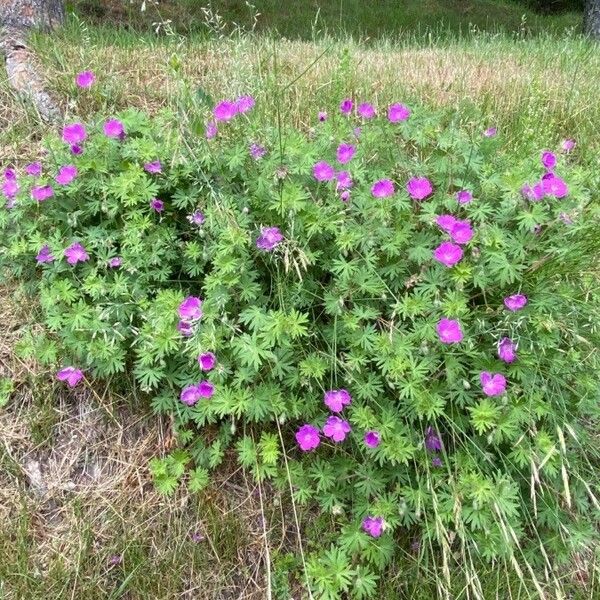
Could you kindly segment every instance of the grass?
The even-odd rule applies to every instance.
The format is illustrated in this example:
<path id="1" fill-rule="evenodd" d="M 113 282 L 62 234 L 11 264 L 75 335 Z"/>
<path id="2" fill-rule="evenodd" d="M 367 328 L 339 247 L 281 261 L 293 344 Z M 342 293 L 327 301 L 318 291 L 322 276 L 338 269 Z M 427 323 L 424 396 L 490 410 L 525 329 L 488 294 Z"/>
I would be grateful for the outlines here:
<path id="1" fill-rule="evenodd" d="M 504 35 L 482 34 L 470 40 L 449 37 L 433 42 L 415 36 L 407 39 L 381 39 L 367 48 L 358 41 L 327 38 L 314 42 L 279 40 L 267 36 L 191 37 L 142 35 L 104 27 L 94 28 L 72 22 L 64 31 L 54 34 L 52 44 L 41 34 L 32 39 L 51 89 L 61 101 L 69 118 L 90 115 L 97 111 L 108 113 L 130 105 L 154 112 L 163 107 L 176 108 L 185 118 L 194 95 L 199 88 L 216 98 L 244 92 L 254 93 L 258 100 L 258 111 L 266 122 L 275 122 L 274 96 L 280 97 L 285 111 L 296 125 L 312 126 L 317 109 L 335 110 L 330 101 L 350 94 L 382 104 L 397 99 L 424 108 L 451 106 L 498 127 L 511 144 L 536 148 L 557 143 L 564 136 L 574 136 L 582 146 L 598 147 L 597 126 L 600 116 L 596 82 L 600 75 L 600 54 L 594 45 L 577 36 L 558 38 L 548 35 L 525 40 Z M 0 84 L 0 161 L 30 153 L 40 135 L 36 117 L 26 105 L 15 101 L 6 84 Z M 102 84 L 89 94 L 76 91 L 73 80 L 76 71 L 86 67 L 103 74 Z M 279 76 L 274 76 L 275 59 Z"/>
<path id="2" fill-rule="evenodd" d="M 557 35 L 559 28 L 576 22 L 573 14 L 543 19 L 528 13 L 527 22 L 551 27 L 548 33 L 520 28 L 521 6 L 491 2 L 462 2 L 450 13 L 446 2 L 426 2 L 420 19 L 414 6 L 407 12 L 383 10 L 401 3 L 380 2 L 378 12 L 359 2 L 322 2 L 317 26 L 313 28 L 316 4 L 300 2 L 293 10 L 279 2 L 256 2 L 264 23 L 292 39 L 244 35 L 230 23 L 243 21 L 236 11 L 241 3 L 225 2 L 224 28 L 212 21 L 212 29 L 186 36 L 158 36 L 71 20 L 63 31 L 31 38 L 49 85 L 70 118 L 112 113 L 131 105 L 154 113 L 166 107 L 177 111 L 183 120 L 206 117 L 205 107 L 195 100 L 199 89 L 217 98 L 251 91 L 257 98 L 257 111 L 265 124 L 276 121 L 276 96 L 294 124 L 309 129 L 319 109 L 335 110 L 335 100 L 346 95 L 375 100 L 380 106 L 396 98 L 415 107 L 452 107 L 483 125 L 496 124 L 510 145 L 534 152 L 567 136 L 578 139 L 581 162 L 593 163 L 600 147 L 596 129 L 600 119 L 597 86 L 600 75 L 600 50 L 574 34 Z M 13 352 L 23 333 L 22 323 L 35 323 L 35 314 L 17 313 L 13 290 L 3 288 L 0 321 L 0 375 L 13 383 L 10 403 L 0 413 L 0 597 L 8 599 L 85 598 L 171 599 L 176 598 L 265 598 L 269 588 L 275 598 L 300 597 L 301 582 L 285 576 L 298 570 L 298 536 L 286 498 L 258 487 L 233 467 L 199 497 L 180 493 L 166 501 L 154 491 L 146 468 L 149 458 L 167 452 L 173 443 L 168 423 L 158 423 L 130 398 L 111 397 L 102 390 L 67 396 L 45 383 L 51 375 Z M 28 105 L 13 96 L 6 81 L 0 79 L 0 163 L 22 162 L 36 156 L 45 128 Z M 417 557 L 409 552 L 392 567 L 379 597 L 427 599 L 437 596 L 436 574 L 420 572 Z M 510 564 L 492 568 L 477 565 L 482 598 L 531 598 L 537 595 L 526 574 L 517 577 Z M 581 556 L 572 567 L 575 574 L 561 582 L 572 598 L 593 598 L 597 591 L 590 557 Z M 102 83 L 89 92 L 77 92 L 72 77 L 84 68 L 96 71 Z M 301 527 L 327 527 L 327 519 L 300 513 Z M 273 569 L 271 587 L 266 584 L 268 556 Z M 460 573 L 455 597 L 465 597 Z M 190 535 L 200 531 L 206 539 L 195 544 Z M 469 21 L 488 32 L 470 33 Z M 430 36 L 414 24 L 426 20 Z M 181 10 L 183 19 L 193 4 L 187 1 Z M 109 563 L 113 554 L 123 558 L 119 564 Z M 343 37 L 340 31 L 350 29 L 354 37 Z M 500 24 L 490 20 L 501 13 Z M 200 20 L 189 28 L 201 29 Z"/>
<path id="3" fill-rule="evenodd" d="M 178 30 L 187 33 L 207 30 L 207 24 L 224 32 L 231 31 L 231 24 L 263 33 L 268 31 L 290 39 L 312 40 L 315 35 L 325 33 L 345 39 L 352 37 L 375 40 L 382 37 L 396 36 L 454 34 L 470 36 L 479 31 L 510 33 L 517 32 L 533 35 L 550 32 L 561 32 L 566 28 L 579 29 L 582 15 L 576 12 L 565 12 L 553 15 L 541 15 L 531 10 L 525 2 L 506 0 L 380 0 L 373 2 L 358 0 L 297 0 L 289 3 L 276 0 L 214 0 L 210 2 L 195 0 L 163 0 L 159 2 L 146 2 L 146 11 L 139 13 L 140 2 L 126 3 L 115 1 L 76 0 L 73 4 L 74 10 L 86 18 L 102 23 L 110 22 L 114 25 L 132 24 L 138 29 L 148 29 L 162 22 L 169 22 Z"/>

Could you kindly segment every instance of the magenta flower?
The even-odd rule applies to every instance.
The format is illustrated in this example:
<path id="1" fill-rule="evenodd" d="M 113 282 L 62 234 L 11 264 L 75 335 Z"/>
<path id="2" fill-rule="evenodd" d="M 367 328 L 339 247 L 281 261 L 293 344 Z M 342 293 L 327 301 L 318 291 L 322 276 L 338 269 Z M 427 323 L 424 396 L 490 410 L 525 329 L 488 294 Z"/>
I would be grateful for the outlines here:
<path id="1" fill-rule="evenodd" d="M 323 122 L 327 120 L 327 112 L 323 111 L 319 111 L 318 114 L 318 120 L 321 122 Z"/>
<path id="2" fill-rule="evenodd" d="M 267 152 L 266 148 L 258 144 L 254 143 L 253 142 L 250 146 L 249 151 L 250 155 L 254 160 L 258 160 L 262 158 L 266 153 Z"/>
<path id="3" fill-rule="evenodd" d="M 284 238 L 278 227 L 263 227 L 261 230 L 261 234 L 256 242 L 256 247 L 262 250 L 269 252 L 281 243 Z"/>
<path id="4" fill-rule="evenodd" d="M 31 190 L 31 194 L 32 198 L 38 202 L 42 202 L 48 199 L 53 196 L 54 192 L 52 187 L 48 185 L 43 186 L 33 186 Z"/>
<path id="5" fill-rule="evenodd" d="M 70 367 L 66 367 L 61 370 L 57 372 L 56 377 L 59 381 L 66 381 L 69 387 L 73 388 L 82 380 L 84 376 L 82 371 L 71 366 Z"/>
<path id="6" fill-rule="evenodd" d="M 354 185 L 353 184 L 350 173 L 347 171 L 339 171 L 336 175 L 336 190 L 342 190 L 350 188 Z"/>
<path id="7" fill-rule="evenodd" d="M 451 344 L 461 342 L 463 339 L 463 335 L 459 321 L 443 318 L 438 322 L 436 329 L 441 342 L 445 344 Z"/>
<path id="8" fill-rule="evenodd" d="M 156 212 L 159 213 L 163 212 L 164 208 L 164 202 L 161 200 L 157 198 L 153 198 L 149 203 L 150 207 Z"/>
<path id="9" fill-rule="evenodd" d="M 362 527 L 365 532 L 371 536 L 375 538 L 380 537 L 383 531 L 383 517 L 378 517 L 368 516 L 363 519 L 362 523 Z"/>
<path id="10" fill-rule="evenodd" d="M 61 167 L 55 179 L 58 184 L 63 185 L 68 185 L 74 180 L 78 173 L 78 169 L 73 165 L 66 165 Z"/>
<path id="11" fill-rule="evenodd" d="M 456 193 L 456 200 L 457 200 L 459 204 L 467 204 L 471 202 L 473 198 L 473 195 L 471 191 L 467 190 L 461 190 Z"/>
<path id="12" fill-rule="evenodd" d="M 462 245 L 468 243 L 473 237 L 474 233 L 468 220 L 456 220 L 450 229 L 449 233 L 455 243 Z"/>
<path id="13" fill-rule="evenodd" d="M 255 101 L 253 97 L 249 95 L 241 96 L 236 102 L 237 112 L 242 114 L 247 112 L 251 110 L 255 105 Z"/>
<path id="14" fill-rule="evenodd" d="M 574 148 L 577 142 L 573 139 L 564 139 L 561 145 L 562 150 L 566 153 L 570 153 Z"/>
<path id="15" fill-rule="evenodd" d="M 303 424 L 297 431 L 295 435 L 296 440 L 300 448 L 304 452 L 309 452 L 317 448 L 320 443 L 319 429 L 309 424 Z"/>
<path id="16" fill-rule="evenodd" d="M 539 201 L 544 197 L 544 193 L 541 182 L 532 186 L 529 184 L 525 184 L 521 189 L 521 193 L 526 200 L 533 201 Z"/>
<path id="17" fill-rule="evenodd" d="M 48 245 L 43 245 L 36 257 L 36 260 L 39 264 L 52 262 L 56 259 L 51 253 L 50 249 Z"/>
<path id="18" fill-rule="evenodd" d="M 323 427 L 323 432 L 326 437 L 328 437 L 333 441 L 337 443 L 344 441 L 351 429 L 350 424 L 346 421 L 336 416 L 329 416 Z"/>
<path id="19" fill-rule="evenodd" d="M 348 202 L 350 198 L 350 191 L 347 190 L 343 190 L 340 195 L 340 199 L 344 202 Z"/>
<path id="20" fill-rule="evenodd" d="M 79 155 L 83 153 L 83 148 L 79 145 L 78 145 L 75 144 L 70 147 L 71 151 L 74 155 Z"/>
<path id="21" fill-rule="evenodd" d="M 438 432 L 431 427 L 427 427 L 425 434 L 425 441 L 424 441 L 426 449 L 430 451 L 437 452 L 442 451 L 442 442 Z"/>
<path id="22" fill-rule="evenodd" d="M 37 162 L 26 165 L 25 170 L 25 172 L 29 175 L 34 177 L 38 177 L 41 175 L 42 171 L 42 166 L 40 162 Z"/>
<path id="23" fill-rule="evenodd" d="M 372 186 L 371 189 L 372 196 L 376 198 L 383 198 L 391 196 L 395 193 L 395 189 L 394 185 L 392 181 L 388 179 L 377 180 Z"/>
<path id="24" fill-rule="evenodd" d="M 16 179 L 6 179 L 2 185 L 2 191 L 4 195 L 7 199 L 13 199 L 19 191 L 20 187 L 18 184 Z"/>
<path id="25" fill-rule="evenodd" d="M 64 250 L 64 255 L 66 258 L 68 263 L 72 265 L 89 260 L 89 256 L 84 247 L 81 243 L 76 242 L 72 244 Z"/>
<path id="26" fill-rule="evenodd" d="M 75 145 L 80 144 L 86 139 L 87 135 L 84 125 L 80 123 L 74 123 L 64 127 L 62 133 L 62 140 L 71 145 Z"/>
<path id="27" fill-rule="evenodd" d="M 113 555 L 108 559 L 107 563 L 108 561 L 109 566 L 115 566 L 120 565 L 123 561 L 123 557 L 120 555 Z"/>
<path id="28" fill-rule="evenodd" d="M 190 535 L 190 537 L 191 541 L 195 543 L 199 543 L 205 540 L 206 539 L 204 535 L 199 532 L 195 532 Z"/>
<path id="29" fill-rule="evenodd" d="M 549 151 L 543 151 L 541 157 L 541 161 L 543 166 L 548 170 L 552 170 L 556 166 L 557 162 L 557 157 L 553 152 Z"/>
<path id="30" fill-rule="evenodd" d="M 211 398 L 214 394 L 214 386 L 211 382 L 204 380 L 199 383 L 197 387 L 199 396 L 203 398 Z"/>
<path id="31" fill-rule="evenodd" d="M 545 194 L 560 199 L 568 195 L 568 187 L 564 180 L 557 176 L 553 173 L 549 172 L 542 177 L 542 188 Z"/>
<path id="32" fill-rule="evenodd" d="M 482 372 L 480 375 L 480 380 L 484 394 L 488 396 L 497 396 L 503 394 L 506 389 L 506 379 L 502 374 L 498 373 L 494 374 L 487 372 Z"/>
<path id="33" fill-rule="evenodd" d="M 8 180 L 12 180 L 16 179 L 16 173 L 14 169 L 12 168 L 6 168 L 4 172 L 4 178 Z"/>
<path id="34" fill-rule="evenodd" d="M 528 301 L 527 296 L 520 294 L 516 294 L 504 298 L 504 304 L 510 311 L 515 312 L 521 309 L 526 305 Z"/>
<path id="35" fill-rule="evenodd" d="M 352 112 L 353 106 L 353 101 L 349 98 L 343 100 L 340 104 L 340 110 L 344 115 L 348 116 Z"/>
<path id="36" fill-rule="evenodd" d="M 215 122 L 211 121 L 206 124 L 205 131 L 205 136 L 207 140 L 213 139 L 217 134 L 218 132 L 217 126 Z"/>
<path id="37" fill-rule="evenodd" d="M 110 138 L 121 138 L 125 135 L 124 127 L 121 121 L 114 119 L 106 121 L 103 127 L 103 131 L 106 136 Z"/>
<path id="38" fill-rule="evenodd" d="M 324 397 L 324 402 L 327 407 L 334 412 L 341 412 L 345 406 L 350 404 L 352 400 L 351 396 L 347 390 L 342 389 L 340 390 L 332 390 L 325 392 Z"/>
<path id="39" fill-rule="evenodd" d="M 194 406 L 198 402 L 201 397 L 198 386 L 196 385 L 191 385 L 186 387 L 181 391 L 180 396 L 180 401 L 188 406 Z"/>
<path id="40" fill-rule="evenodd" d="M 189 296 L 184 299 L 184 301 L 179 305 L 178 312 L 180 318 L 185 321 L 192 321 L 200 319 L 202 316 L 202 301 L 199 297 Z"/>
<path id="41" fill-rule="evenodd" d="M 443 242 L 435 249 L 433 255 L 435 259 L 443 264 L 447 267 L 451 267 L 458 263 L 463 258 L 463 251 L 461 247 L 450 242 Z"/>
<path id="42" fill-rule="evenodd" d="M 224 100 L 217 104 L 213 110 L 213 115 L 217 121 L 229 121 L 235 117 L 238 112 L 238 106 L 236 102 L 232 102 L 227 100 Z"/>
<path id="43" fill-rule="evenodd" d="M 83 88 L 88 88 L 92 86 L 95 81 L 95 76 L 93 72 L 89 71 L 83 71 L 85 72 L 78 73 L 75 80 L 78 87 Z"/>
<path id="44" fill-rule="evenodd" d="M 371 430 L 373 431 L 367 431 L 364 436 L 364 442 L 367 447 L 371 448 L 375 448 L 379 446 L 381 442 L 381 436 L 379 432 Z"/>
<path id="45" fill-rule="evenodd" d="M 406 186 L 407 191 L 410 197 L 415 200 L 423 200 L 429 196 L 433 193 L 433 187 L 431 183 L 427 178 L 421 177 L 412 177 L 408 182 Z"/>
<path id="46" fill-rule="evenodd" d="M 495 137 L 497 133 L 497 128 L 495 127 L 491 127 L 487 129 L 483 132 L 483 134 L 484 136 L 489 138 L 491 137 Z"/>
<path id="47" fill-rule="evenodd" d="M 504 337 L 499 341 L 498 346 L 498 357 L 503 361 L 507 363 L 511 363 L 515 361 L 517 357 L 516 350 L 516 346 L 512 340 L 508 337 Z"/>
<path id="48" fill-rule="evenodd" d="M 396 103 L 389 106 L 388 111 L 388 119 L 391 123 L 395 123 L 406 120 L 411 116 L 411 111 L 408 107 L 400 103 Z"/>
<path id="49" fill-rule="evenodd" d="M 150 162 L 144 164 L 144 170 L 150 174 L 154 174 L 161 173 L 162 167 L 161 162 L 158 160 Z"/>
<path id="50" fill-rule="evenodd" d="M 375 110 L 372 104 L 368 103 L 361 103 L 357 109 L 358 114 L 364 119 L 372 119 L 376 114 Z"/>
<path id="51" fill-rule="evenodd" d="M 451 215 L 447 214 L 442 214 L 444 215 L 439 215 L 436 219 L 436 224 L 443 230 L 449 233 L 452 229 L 457 221 L 455 217 Z"/>
<path id="52" fill-rule="evenodd" d="M 337 159 L 339 163 L 344 164 L 348 163 L 354 156 L 356 151 L 356 147 L 351 144 L 340 143 L 337 149 Z"/>
<path id="53" fill-rule="evenodd" d="M 193 326 L 190 322 L 184 321 L 180 321 L 177 326 L 177 330 L 185 337 L 191 337 L 193 334 Z"/>
<path id="54" fill-rule="evenodd" d="M 200 368 L 204 371 L 210 371 L 215 367 L 216 363 L 216 357 L 214 353 L 210 352 L 206 352 L 198 356 L 198 361 Z"/>
<path id="55" fill-rule="evenodd" d="M 199 226 L 201 226 L 205 221 L 205 217 L 203 213 L 198 210 L 193 213 L 187 217 L 188 221 L 193 224 Z"/>
<path id="56" fill-rule="evenodd" d="M 332 166 L 328 163 L 324 161 L 320 161 L 314 165 L 313 170 L 313 175 L 316 180 L 321 182 L 324 181 L 328 181 L 332 180 L 335 176 L 335 171 Z"/>
<path id="57" fill-rule="evenodd" d="M 122 264 L 122 258 L 120 257 L 114 257 L 110 259 L 109 259 L 107 263 L 107 265 L 111 268 L 117 268 L 121 266 Z"/>
<path id="58" fill-rule="evenodd" d="M 442 466 L 443 465 L 442 460 L 439 456 L 434 456 L 432 459 L 432 466 L 438 468 Z"/>

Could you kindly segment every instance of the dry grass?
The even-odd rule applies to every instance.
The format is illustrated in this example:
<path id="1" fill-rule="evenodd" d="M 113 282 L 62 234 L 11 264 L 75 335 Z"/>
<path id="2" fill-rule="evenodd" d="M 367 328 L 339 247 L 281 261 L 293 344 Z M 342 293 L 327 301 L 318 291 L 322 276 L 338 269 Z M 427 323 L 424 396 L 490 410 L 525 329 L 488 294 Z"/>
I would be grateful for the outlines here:
<path id="1" fill-rule="evenodd" d="M 88 116 L 99 111 L 106 114 L 131 105 L 153 113 L 166 106 L 188 113 L 194 110 L 190 101 L 198 87 L 217 98 L 249 91 L 258 97 L 258 111 L 265 122 L 275 123 L 275 95 L 281 95 L 280 108 L 296 124 L 309 125 L 319 107 L 333 110 L 338 98 L 347 95 L 371 99 L 382 105 L 394 99 L 402 99 L 417 107 L 471 106 L 498 125 L 518 144 L 538 136 L 545 140 L 566 135 L 575 136 L 581 143 L 598 144 L 594 128 L 600 117 L 595 84 L 600 77 L 600 52 L 580 39 L 558 40 L 551 38 L 528 42 L 499 38 L 481 38 L 469 43 L 459 42 L 433 47 L 382 43 L 368 50 L 355 43 L 279 41 L 251 37 L 219 40 L 191 40 L 148 38 L 112 38 L 85 30 L 69 31 L 50 46 L 47 38 L 39 37 L 35 41 L 49 87 L 62 102 L 67 117 Z M 32 150 L 40 134 L 35 115 L 0 82 L 0 160 L 6 161 Z M 73 82 L 75 73 L 88 67 L 100 75 L 100 83 L 90 92 L 77 91 Z M 181 68 L 173 68 L 174 56 Z"/>

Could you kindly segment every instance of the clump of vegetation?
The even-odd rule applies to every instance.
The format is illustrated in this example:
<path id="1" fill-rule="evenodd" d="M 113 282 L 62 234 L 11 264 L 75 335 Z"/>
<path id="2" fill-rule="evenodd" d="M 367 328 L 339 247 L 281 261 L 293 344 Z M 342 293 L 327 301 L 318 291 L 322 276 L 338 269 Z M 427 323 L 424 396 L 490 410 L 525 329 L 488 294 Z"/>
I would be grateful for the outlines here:
<path id="1" fill-rule="evenodd" d="M 397 103 L 382 107 L 348 97 L 320 112 L 308 134 L 289 127 L 265 128 L 253 120 L 254 98 L 243 96 L 214 105 L 202 131 L 179 133 L 169 113 L 152 118 L 131 109 L 101 122 L 67 124 L 60 138 L 49 137 L 45 161 L 5 171 L 2 189 L 7 202 L 0 212 L 0 265 L 39 299 L 48 335 L 29 340 L 30 349 L 41 361 L 56 362 L 57 378 L 72 387 L 101 377 L 123 391 L 133 386 L 145 394 L 155 413 L 172 415 L 180 449 L 150 466 L 158 486 L 167 495 L 183 484 L 200 491 L 231 449 L 255 478 L 290 491 L 292 504 L 309 506 L 330 517 L 333 525 L 314 534 L 316 548 L 303 567 L 310 588 L 318 598 L 375 597 L 382 572 L 404 552 L 416 553 L 424 564 L 489 561 L 521 564 L 538 586 L 554 585 L 554 569 L 595 544 L 598 500 L 588 482 L 597 463 L 587 422 L 598 420 L 598 288 L 590 266 L 598 256 L 597 207 L 591 201 L 592 176 L 574 162 L 575 141 L 566 139 L 560 148 L 522 157 L 503 150 L 503 132 L 474 114 L 423 110 Z M 88 72 L 77 79 L 81 88 L 95 85 Z"/>

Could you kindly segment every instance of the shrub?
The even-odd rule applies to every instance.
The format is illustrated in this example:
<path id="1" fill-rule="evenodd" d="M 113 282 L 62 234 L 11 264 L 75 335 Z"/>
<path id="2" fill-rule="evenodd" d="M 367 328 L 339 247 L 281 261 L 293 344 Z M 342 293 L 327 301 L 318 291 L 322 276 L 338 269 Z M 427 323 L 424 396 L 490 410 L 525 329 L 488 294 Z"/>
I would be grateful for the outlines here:
<path id="1" fill-rule="evenodd" d="M 370 597 L 377 590 L 377 574 L 403 549 L 436 563 L 436 556 L 524 562 L 536 572 L 560 564 L 594 542 L 598 503 L 589 482 L 597 463 L 589 427 L 598 418 L 598 362 L 597 207 L 591 202 L 592 176 L 575 161 L 571 150 L 517 157 L 505 150 L 502 133 L 450 112 L 428 113 L 394 105 L 387 116 L 346 101 L 307 132 L 264 127 L 252 121 L 251 98 L 241 104 L 223 102 L 214 109 L 220 125 L 209 124 L 206 138 L 179 132 L 170 114 L 152 118 L 131 110 L 103 123 L 67 125 L 60 138 L 50 137 L 43 166 L 28 165 L 26 174 L 5 173 L 7 208 L 0 211 L 2 267 L 38 299 L 48 335 L 29 339 L 28 351 L 60 368 L 59 378 L 74 387 L 82 377 L 104 379 L 125 390 L 132 386 L 147 395 L 156 414 L 172 414 L 181 448 L 166 461 L 152 462 L 158 487 L 169 493 L 182 481 L 199 490 L 230 447 L 256 478 L 293 491 L 293 500 L 333 516 L 335 529 L 316 533 L 317 553 L 308 557 L 307 572 L 316 597 L 336 598 L 351 589 L 354 598 Z"/>

